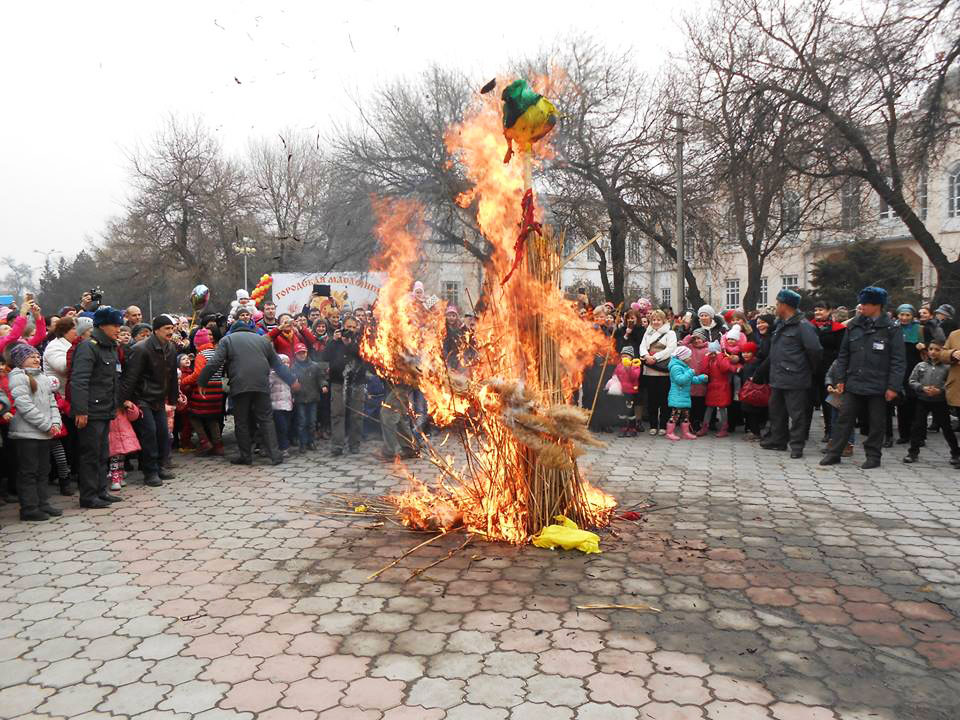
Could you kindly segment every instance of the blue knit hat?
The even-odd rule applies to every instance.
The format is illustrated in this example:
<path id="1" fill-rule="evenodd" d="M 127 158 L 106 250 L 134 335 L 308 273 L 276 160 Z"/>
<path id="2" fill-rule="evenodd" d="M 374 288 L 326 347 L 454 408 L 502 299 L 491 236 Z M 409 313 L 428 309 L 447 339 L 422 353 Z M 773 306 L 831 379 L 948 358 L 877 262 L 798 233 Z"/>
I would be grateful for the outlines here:
<path id="1" fill-rule="evenodd" d="M 882 288 L 873 286 L 868 286 L 861 290 L 858 297 L 859 304 L 870 304 L 884 306 L 887 304 L 888 294 L 886 290 Z"/>
<path id="2" fill-rule="evenodd" d="M 783 288 L 777 295 L 775 300 L 779 303 L 783 303 L 788 305 L 795 309 L 798 308 L 802 297 L 796 292 L 787 288 Z"/>
<path id="3" fill-rule="evenodd" d="M 905 312 L 915 316 L 916 314 L 916 310 L 914 306 L 908 303 L 904 303 L 897 307 L 897 314 L 903 313 Z"/>
<path id="4" fill-rule="evenodd" d="M 119 326 L 123 324 L 123 312 L 110 306 L 102 306 L 97 309 L 93 315 L 93 323 L 94 327 L 99 327 L 105 325 L 115 325 Z"/>

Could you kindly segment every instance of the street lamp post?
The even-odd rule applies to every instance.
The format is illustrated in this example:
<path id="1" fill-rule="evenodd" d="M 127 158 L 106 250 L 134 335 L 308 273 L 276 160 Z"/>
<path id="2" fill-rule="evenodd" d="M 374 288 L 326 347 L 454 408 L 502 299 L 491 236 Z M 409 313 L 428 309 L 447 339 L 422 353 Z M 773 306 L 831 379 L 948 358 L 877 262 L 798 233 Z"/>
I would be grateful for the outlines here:
<path id="1" fill-rule="evenodd" d="M 677 298 L 674 305 L 681 313 L 686 306 L 685 291 L 685 263 L 684 220 L 683 197 L 683 170 L 684 134 L 682 114 L 676 113 L 676 122 L 676 230 L 675 234 L 677 263 L 676 270 Z"/>
<path id="2" fill-rule="evenodd" d="M 244 289 L 248 289 L 248 255 L 256 253 L 256 247 L 252 243 L 251 239 L 246 236 L 244 236 L 241 243 L 236 248 L 237 252 L 243 255 L 244 267 Z"/>

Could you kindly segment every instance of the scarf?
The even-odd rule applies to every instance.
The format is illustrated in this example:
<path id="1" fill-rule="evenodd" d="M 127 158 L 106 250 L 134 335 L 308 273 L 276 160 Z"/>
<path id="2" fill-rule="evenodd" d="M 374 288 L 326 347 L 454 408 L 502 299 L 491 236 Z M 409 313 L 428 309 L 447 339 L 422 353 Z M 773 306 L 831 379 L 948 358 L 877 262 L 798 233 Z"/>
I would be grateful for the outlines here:
<path id="1" fill-rule="evenodd" d="M 921 342 L 920 332 L 921 328 L 920 323 L 915 321 L 907 325 L 901 325 L 904 342 L 907 344 L 916 344 Z"/>

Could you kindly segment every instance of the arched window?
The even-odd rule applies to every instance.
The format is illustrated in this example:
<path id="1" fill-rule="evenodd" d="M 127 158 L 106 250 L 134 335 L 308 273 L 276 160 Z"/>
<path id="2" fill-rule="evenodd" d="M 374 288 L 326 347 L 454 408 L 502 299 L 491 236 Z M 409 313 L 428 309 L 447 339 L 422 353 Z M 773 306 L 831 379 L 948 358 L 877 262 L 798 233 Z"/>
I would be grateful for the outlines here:
<path id="1" fill-rule="evenodd" d="M 960 162 L 956 162 L 948 172 L 948 196 L 947 201 L 948 217 L 954 218 L 960 216 Z"/>
<path id="2" fill-rule="evenodd" d="M 784 192 L 781 202 L 781 229 L 784 234 L 795 234 L 799 232 L 801 205 L 800 195 L 791 189 Z"/>

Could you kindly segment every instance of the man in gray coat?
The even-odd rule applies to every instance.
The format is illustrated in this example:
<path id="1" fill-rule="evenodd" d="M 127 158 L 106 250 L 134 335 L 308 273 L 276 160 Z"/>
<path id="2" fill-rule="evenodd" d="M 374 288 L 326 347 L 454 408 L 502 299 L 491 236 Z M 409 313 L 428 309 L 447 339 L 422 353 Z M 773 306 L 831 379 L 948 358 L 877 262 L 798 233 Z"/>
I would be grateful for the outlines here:
<path id="1" fill-rule="evenodd" d="M 846 445 L 858 416 L 868 416 L 869 433 L 864 445 L 866 461 L 860 466 L 864 469 L 879 468 L 885 431 L 886 407 L 902 393 L 905 364 L 905 347 L 900 324 L 890 319 L 884 311 L 888 294 L 883 288 L 867 287 L 859 293 L 860 313 L 850 323 L 841 345 L 834 372 L 836 390 L 840 393 L 841 405 L 825 455 L 820 465 L 840 464 L 842 450 Z"/>
<path id="2" fill-rule="evenodd" d="M 779 319 L 772 333 L 770 354 L 761 369 L 769 373 L 771 392 L 769 407 L 771 430 L 770 438 L 761 444 L 762 448 L 772 450 L 786 450 L 789 439 L 790 455 L 794 459 L 802 457 L 808 429 L 807 412 L 813 376 L 819 366 L 822 350 L 816 328 L 799 313 L 800 294 L 788 289 L 783 289 L 778 293 L 776 311 Z"/>
<path id="3" fill-rule="evenodd" d="M 201 372 L 198 382 L 201 392 L 216 372 L 223 366 L 229 379 L 229 394 L 232 400 L 236 435 L 240 454 L 230 461 L 234 464 L 252 465 L 253 461 L 251 423 L 256 423 L 274 465 L 282 464 L 282 457 L 278 445 L 273 418 L 269 386 L 269 373 L 272 368 L 282 380 L 298 391 L 299 386 L 293 374 L 280 360 L 269 338 L 256 334 L 249 325 L 238 321 L 231 328 L 230 333 L 220 341 L 213 356 Z"/>

